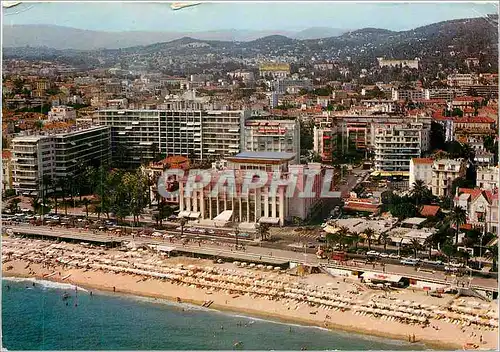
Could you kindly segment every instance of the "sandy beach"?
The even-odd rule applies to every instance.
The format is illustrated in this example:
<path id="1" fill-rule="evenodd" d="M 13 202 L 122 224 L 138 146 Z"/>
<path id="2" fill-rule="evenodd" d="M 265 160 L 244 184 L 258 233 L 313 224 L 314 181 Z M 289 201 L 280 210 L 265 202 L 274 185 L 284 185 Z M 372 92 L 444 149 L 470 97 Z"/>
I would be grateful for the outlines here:
<path id="1" fill-rule="evenodd" d="M 454 300 L 452 295 L 446 295 L 442 298 L 428 296 L 425 292 L 408 290 L 393 290 L 389 291 L 373 290 L 351 279 L 335 278 L 325 274 L 298 276 L 282 271 L 242 267 L 234 263 L 215 264 L 209 260 L 182 257 L 166 258 L 148 251 L 140 252 L 94 249 L 79 245 L 3 237 L 3 276 L 29 277 L 73 284 L 90 290 L 95 289 L 185 302 L 199 305 L 212 301 L 210 308 L 242 313 L 252 316 L 348 331 L 408 341 L 409 337 L 414 335 L 416 341 L 437 349 L 463 349 L 464 344 L 468 343 L 482 350 L 497 350 L 498 325 L 487 326 L 479 324 L 480 315 L 498 315 L 497 302 L 486 302 L 467 297 L 461 297 Z M 416 313 L 393 313 L 397 304 L 403 310 Z M 465 321 L 465 312 L 470 312 L 470 321 Z"/>

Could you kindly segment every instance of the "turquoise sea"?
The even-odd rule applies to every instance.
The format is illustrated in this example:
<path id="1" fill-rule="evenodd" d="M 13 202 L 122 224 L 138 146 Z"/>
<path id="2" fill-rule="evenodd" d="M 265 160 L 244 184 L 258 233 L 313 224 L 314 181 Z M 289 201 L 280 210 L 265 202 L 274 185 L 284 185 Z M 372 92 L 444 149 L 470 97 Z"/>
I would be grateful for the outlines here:
<path id="1" fill-rule="evenodd" d="M 334 332 L 315 327 L 308 327 L 264 320 L 160 300 L 93 291 L 92 297 L 89 291 L 69 285 L 26 279 L 3 278 L 2 283 L 2 345 L 9 350 L 302 350 L 424 350 L 426 346 L 341 332 Z M 62 299 L 66 292 L 68 298 Z"/>

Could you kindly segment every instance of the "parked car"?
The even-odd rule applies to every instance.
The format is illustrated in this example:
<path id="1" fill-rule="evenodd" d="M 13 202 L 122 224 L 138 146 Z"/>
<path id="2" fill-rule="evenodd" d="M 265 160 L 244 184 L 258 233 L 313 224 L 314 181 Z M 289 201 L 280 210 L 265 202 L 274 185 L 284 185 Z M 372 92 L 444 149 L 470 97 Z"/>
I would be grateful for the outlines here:
<path id="1" fill-rule="evenodd" d="M 365 254 L 368 256 L 378 256 L 376 257 L 380 256 L 380 253 L 376 251 L 372 250 L 369 251 Z"/>
<path id="2" fill-rule="evenodd" d="M 316 246 L 314 243 L 310 242 L 308 242 L 307 245 L 308 248 L 315 248 Z"/>
<path id="3" fill-rule="evenodd" d="M 400 259 L 401 257 L 401 256 L 395 253 L 391 253 L 390 255 L 389 253 L 389 258 L 394 259 Z"/>
<path id="4" fill-rule="evenodd" d="M 418 259 L 410 258 L 405 258 L 401 260 L 400 259 L 400 263 L 404 265 L 412 265 L 414 266 L 418 264 Z"/>
<path id="5" fill-rule="evenodd" d="M 380 253 L 380 257 L 383 258 L 388 258 L 389 256 L 389 254 L 385 253 Z"/>

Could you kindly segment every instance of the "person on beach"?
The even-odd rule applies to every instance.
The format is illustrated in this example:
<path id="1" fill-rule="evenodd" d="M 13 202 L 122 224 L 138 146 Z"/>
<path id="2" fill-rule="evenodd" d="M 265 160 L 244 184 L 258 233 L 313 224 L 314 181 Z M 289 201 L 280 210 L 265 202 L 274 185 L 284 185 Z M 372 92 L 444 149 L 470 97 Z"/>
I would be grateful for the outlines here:
<path id="1" fill-rule="evenodd" d="M 116 287 L 113 287 L 113 292 L 116 292 Z"/>

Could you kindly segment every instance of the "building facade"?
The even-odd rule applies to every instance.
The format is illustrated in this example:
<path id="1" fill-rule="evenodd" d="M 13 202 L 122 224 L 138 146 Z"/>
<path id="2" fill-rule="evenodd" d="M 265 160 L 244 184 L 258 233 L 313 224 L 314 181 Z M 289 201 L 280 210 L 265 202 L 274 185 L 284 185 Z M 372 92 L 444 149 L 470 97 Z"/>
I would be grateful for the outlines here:
<path id="1" fill-rule="evenodd" d="M 375 128 L 375 139 L 374 143 L 375 159 L 375 171 L 398 171 L 409 172 L 410 164 L 411 159 L 420 157 L 421 153 L 428 150 L 430 145 L 430 129 L 422 123 L 412 123 L 404 124 L 380 125 Z"/>
<path id="2" fill-rule="evenodd" d="M 54 180 L 77 174 L 84 165 L 98 165 L 109 160 L 111 155 L 110 144 L 110 131 L 109 127 L 96 126 L 90 128 L 80 129 L 51 135 L 21 136 L 15 137 L 12 141 L 12 171 L 13 188 L 20 193 L 38 194 L 44 180 Z"/>
<path id="3" fill-rule="evenodd" d="M 498 166 L 488 166 L 486 167 L 478 167 L 476 173 L 476 186 L 483 190 L 493 191 L 498 189 L 499 181 L 499 171 L 500 171 Z"/>
<path id="4" fill-rule="evenodd" d="M 410 162 L 409 177 L 409 186 L 411 190 L 415 182 L 419 180 L 423 181 L 426 186 L 431 190 L 432 178 L 432 167 L 434 160 L 430 158 L 412 158 Z"/>
<path id="5" fill-rule="evenodd" d="M 112 141 L 113 157 L 116 161 L 125 154 L 129 163 L 138 165 L 145 161 L 151 161 L 159 153 L 169 156 L 179 155 L 199 160 L 229 156 L 238 153 L 241 149 L 241 138 L 243 123 L 250 115 L 250 111 L 242 110 L 203 110 L 200 103 L 193 108 L 187 105 L 172 104 L 168 104 L 171 109 L 151 110 L 101 110 L 97 112 L 97 121 L 102 125 L 110 126 L 112 131 Z"/>
<path id="6" fill-rule="evenodd" d="M 320 196 L 323 177 L 323 170 L 320 164 L 298 165 L 292 163 L 296 156 L 291 153 L 269 152 L 243 152 L 233 157 L 227 158 L 228 165 L 226 170 L 211 170 L 211 182 L 202 189 L 197 189 L 190 192 L 186 192 L 187 177 L 183 178 L 179 184 L 180 198 L 180 211 L 179 216 L 192 218 L 209 223 L 227 222 L 248 223 L 267 223 L 283 226 L 287 220 L 297 217 L 305 219 L 313 208 L 320 200 Z M 282 181 L 287 181 L 293 172 L 298 177 L 293 196 L 305 188 L 307 169 L 318 171 L 312 182 L 312 190 L 316 195 L 306 198 L 290 197 L 288 186 L 292 188 L 291 183 L 278 186 L 274 189 L 269 182 L 279 171 Z M 250 170 L 259 170 L 267 172 L 269 176 L 268 183 L 256 188 L 245 188 L 244 184 L 251 181 L 245 178 Z M 227 188 L 219 187 L 219 179 L 227 170 L 234 173 L 234 188 Z"/>
<path id="7" fill-rule="evenodd" d="M 257 152 L 282 152 L 295 154 L 295 162 L 300 163 L 300 122 L 297 120 L 263 120 L 251 119 L 245 121 L 244 125 L 242 150 Z"/>

